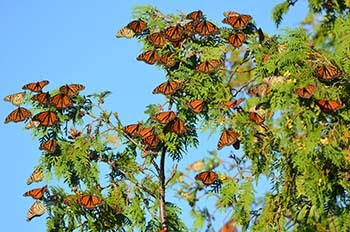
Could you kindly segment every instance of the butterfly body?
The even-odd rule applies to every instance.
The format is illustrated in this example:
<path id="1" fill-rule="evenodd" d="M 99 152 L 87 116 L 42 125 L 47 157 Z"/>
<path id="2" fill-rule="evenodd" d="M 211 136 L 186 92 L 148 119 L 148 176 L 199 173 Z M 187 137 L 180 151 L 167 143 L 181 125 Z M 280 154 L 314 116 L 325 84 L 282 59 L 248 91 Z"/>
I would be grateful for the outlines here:
<path id="1" fill-rule="evenodd" d="M 30 111 L 23 107 L 19 107 L 13 111 L 6 117 L 5 122 L 6 123 L 13 122 L 17 123 L 25 120 L 32 115 Z"/>
<path id="2" fill-rule="evenodd" d="M 225 146 L 227 146 L 235 144 L 237 142 L 239 134 L 235 131 L 231 129 L 227 129 L 223 131 L 220 137 L 217 145 L 217 149 L 219 150 L 223 148 Z"/>
<path id="3" fill-rule="evenodd" d="M 259 125 L 263 123 L 265 121 L 265 117 L 260 115 L 256 112 L 250 112 L 249 115 L 249 119 Z"/>
<path id="4" fill-rule="evenodd" d="M 93 209 L 98 206 L 98 205 L 102 203 L 102 200 L 98 197 L 94 195 L 89 194 L 87 195 L 83 195 L 78 198 L 77 203 L 85 208 L 89 210 Z"/>
<path id="5" fill-rule="evenodd" d="M 311 84 L 303 88 L 298 88 L 293 91 L 302 98 L 309 99 L 313 94 L 316 88 L 316 85 L 315 84 Z"/>
<path id="6" fill-rule="evenodd" d="M 51 98 L 50 103 L 50 104 L 54 106 L 58 109 L 64 109 L 73 106 L 73 103 L 69 96 L 64 93 L 58 93 Z"/>
<path id="7" fill-rule="evenodd" d="M 33 120 L 36 121 L 40 122 L 40 126 L 46 126 L 44 127 L 52 126 L 59 122 L 59 121 L 58 117 L 56 113 L 51 111 L 45 111 L 40 113 L 39 113 L 33 116 Z"/>
<path id="8" fill-rule="evenodd" d="M 196 71 L 202 73 L 208 74 L 213 72 L 217 70 L 221 65 L 222 67 L 222 62 L 219 60 L 208 60 L 201 63 L 196 67 Z"/>
<path id="9" fill-rule="evenodd" d="M 27 181 L 27 185 L 29 185 L 34 182 L 39 182 L 43 179 L 44 175 L 43 177 L 43 172 L 42 168 L 38 167 L 40 168 L 36 168 L 28 179 Z"/>
<path id="10" fill-rule="evenodd" d="M 145 21 L 138 19 L 140 20 L 134 20 L 129 23 L 128 23 L 126 27 L 132 30 L 135 34 L 139 34 L 144 31 L 147 27 L 147 23 Z"/>
<path id="11" fill-rule="evenodd" d="M 235 29 L 244 29 L 252 18 L 250 15 L 245 15 L 234 12 L 225 12 L 225 14 L 224 14 L 226 18 L 222 21 L 223 23 L 228 24 L 234 28 Z"/>
<path id="12" fill-rule="evenodd" d="M 204 101 L 200 99 L 195 99 L 197 100 L 193 100 L 187 103 L 187 104 L 194 113 L 200 113 L 203 109 L 205 105 L 205 102 Z"/>
<path id="13" fill-rule="evenodd" d="M 316 100 L 316 104 L 320 107 L 321 111 L 325 113 L 332 113 L 336 111 L 345 107 L 345 103 L 344 105 L 339 99 L 339 101 L 331 100 Z"/>
<path id="14" fill-rule="evenodd" d="M 22 89 L 27 90 L 29 90 L 33 92 L 41 92 L 44 87 L 49 84 L 49 81 L 48 80 L 44 80 L 42 81 L 30 83 L 27 84 L 22 87 Z"/>
<path id="15" fill-rule="evenodd" d="M 25 97 L 25 92 L 21 92 L 13 94 L 12 94 L 5 97 L 4 100 L 5 101 L 11 102 L 13 105 L 18 106 L 22 105 L 24 103 Z"/>
<path id="16" fill-rule="evenodd" d="M 36 217 L 40 216 L 45 213 L 45 208 L 41 203 L 40 201 L 35 201 L 33 205 L 30 208 L 27 214 L 26 219 L 28 221 L 32 220 L 35 216 Z"/>
<path id="17" fill-rule="evenodd" d="M 227 40 L 228 40 L 229 43 L 236 48 L 240 47 L 242 46 L 244 41 L 246 40 L 246 36 L 242 33 L 232 33 L 234 34 L 230 34 Z"/>
<path id="18" fill-rule="evenodd" d="M 196 175 L 195 178 L 196 180 L 200 180 L 203 184 L 207 186 L 212 184 L 218 179 L 218 175 L 215 172 L 211 171 L 205 171 L 203 172 L 202 172 Z"/>
<path id="19" fill-rule="evenodd" d="M 161 93 L 165 95 L 170 95 L 174 93 L 179 89 L 182 87 L 183 82 L 179 81 L 168 81 L 161 84 L 154 89 L 152 93 L 155 94 Z"/>
<path id="20" fill-rule="evenodd" d="M 41 188 L 36 188 L 31 190 L 24 193 L 23 196 L 29 196 L 35 199 L 41 199 L 46 191 L 47 191 L 47 185 L 46 185 Z"/>
<path id="21" fill-rule="evenodd" d="M 136 59 L 139 61 L 144 61 L 145 63 L 153 65 L 154 64 L 158 62 L 159 58 L 159 56 L 157 50 L 151 50 L 140 54 Z"/>

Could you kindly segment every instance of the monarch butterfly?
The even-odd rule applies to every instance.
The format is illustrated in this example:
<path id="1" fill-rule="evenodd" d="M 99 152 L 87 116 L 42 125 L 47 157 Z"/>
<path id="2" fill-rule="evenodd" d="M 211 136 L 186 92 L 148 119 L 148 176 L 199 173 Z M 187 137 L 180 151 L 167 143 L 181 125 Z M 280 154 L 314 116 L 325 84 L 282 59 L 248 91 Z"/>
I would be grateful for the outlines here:
<path id="1" fill-rule="evenodd" d="M 40 201 L 35 201 L 27 213 L 26 220 L 29 221 L 33 219 L 35 217 L 41 216 L 45 212 L 45 208 L 41 203 Z"/>
<path id="2" fill-rule="evenodd" d="M 66 94 L 69 98 L 70 97 L 77 95 L 79 91 L 81 91 L 85 89 L 85 86 L 80 84 L 66 84 L 68 85 L 61 86 L 59 89 L 60 93 Z"/>
<path id="3" fill-rule="evenodd" d="M 234 12 L 225 12 L 224 14 L 226 18 L 222 21 L 223 23 L 231 25 L 234 29 L 244 29 L 252 18 L 250 15 L 242 15 L 238 13 Z"/>
<path id="4" fill-rule="evenodd" d="M 249 119 L 259 125 L 260 124 L 261 124 L 265 121 L 265 117 L 258 114 L 259 113 L 254 112 L 250 112 L 249 115 Z"/>
<path id="5" fill-rule="evenodd" d="M 62 93 L 58 93 L 51 98 L 50 103 L 50 104 L 54 106 L 58 109 L 64 109 L 68 107 L 73 106 L 73 102 L 72 101 L 66 94 Z"/>
<path id="6" fill-rule="evenodd" d="M 264 54 L 262 58 L 262 63 L 266 63 L 270 58 L 271 57 L 267 54 Z"/>
<path id="7" fill-rule="evenodd" d="M 198 23 L 195 27 L 195 31 L 201 35 L 209 35 L 216 34 L 220 31 L 219 30 L 216 25 L 209 21 L 205 20 L 201 21 L 203 22 Z"/>
<path id="8" fill-rule="evenodd" d="M 46 111 L 39 113 L 35 115 L 34 115 L 33 119 L 34 121 L 38 121 L 40 122 L 40 126 L 52 126 L 58 122 L 59 122 L 58 115 L 57 117 L 56 113 L 50 111 Z"/>
<path id="9" fill-rule="evenodd" d="M 161 93 L 165 95 L 170 95 L 174 93 L 179 89 L 182 87 L 183 83 L 182 81 L 167 81 L 162 83 L 154 89 L 152 93 L 155 94 Z"/>
<path id="10" fill-rule="evenodd" d="M 140 20 L 134 20 L 129 23 L 128 23 L 126 27 L 130 29 L 135 33 L 138 34 L 145 30 L 147 27 L 147 23 L 142 20 L 138 19 Z"/>
<path id="11" fill-rule="evenodd" d="M 176 63 L 174 58 L 174 54 L 170 53 L 171 54 L 166 54 L 161 56 L 159 60 L 159 64 L 160 63 L 169 68 L 173 67 Z"/>
<path id="12" fill-rule="evenodd" d="M 345 103 L 344 105 L 339 99 L 339 101 L 331 100 L 316 100 L 316 104 L 320 107 L 321 111 L 327 113 L 334 112 L 345 107 Z"/>
<path id="13" fill-rule="evenodd" d="M 138 123 L 139 124 L 131 124 L 124 127 L 123 130 L 125 133 L 132 137 L 136 137 L 139 136 L 139 132 L 141 128 L 142 124 Z"/>
<path id="14" fill-rule="evenodd" d="M 204 166 L 205 165 L 203 160 L 197 160 L 186 167 L 186 170 L 190 171 L 191 170 L 198 172 L 202 170 Z"/>
<path id="15" fill-rule="evenodd" d="M 196 71 L 199 72 L 209 74 L 207 73 L 211 73 L 217 70 L 222 64 L 223 63 L 219 60 L 208 60 L 201 63 L 196 67 Z"/>
<path id="16" fill-rule="evenodd" d="M 30 83 L 27 84 L 22 87 L 22 89 L 27 90 L 27 89 L 33 92 L 38 92 L 42 91 L 43 87 L 44 87 L 49 84 L 49 81 L 48 80 L 44 80 L 42 81 Z"/>
<path id="17" fill-rule="evenodd" d="M 43 178 L 43 169 L 41 167 L 37 167 L 32 173 L 30 176 L 27 180 L 27 185 L 29 185 L 34 182 L 40 182 Z"/>
<path id="18" fill-rule="evenodd" d="M 79 197 L 77 203 L 85 208 L 90 210 L 91 209 L 95 208 L 97 206 L 102 203 L 102 200 L 98 197 L 94 195 L 89 194 L 87 195 L 83 195 Z"/>
<path id="19" fill-rule="evenodd" d="M 35 95 L 31 98 L 32 101 L 36 101 L 44 105 L 47 105 L 48 104 L 50 100 L 50 96 L 49 92 L 42 92 L 44 93 L 39 93 Z"/>
<path id="20" fill-rule="evenodd" d="M 17 123 L 25 120 L 32 115 L 30 111 L 23 107 L 19 107 L 13 111 L 6 117 L 5 122 L 6 123 L 13 122 Z"/>
<path id="21" fill-rule="evenodd" d="M 218 179 L 218 175 L 215 172 L 211 171 L 205 171 L 203 172 L 202 172 L 196 175 L 195 178 L 196 180 L 200 180 L 203 184 L 207 186 L 212 184 Z"/>
<path id="22" fill-rule="evenodd" d="M 270 93 L 270 87 L 268 83 L 264 82 L 263 82 L 248 89 L 248 94 L 253 95 L 257 97 L 264 97 Z"/>
<path id="23" fill-rule="evenodd" d="M 177 118 L 178 119 L 176 119 L 169 123 L 170 129 L 171 131 L 179 135 L 185 133 L 187 130 L 185 126 L 183 121 L 182 120 Z"/>
<path id="24" fill-rule="evenodd" d="M 195 29 L 199 22 L 200 21 L 191 21 L 189 22 L 184 25 L 184 29 L 186 33 L 190 36 L 194 34 L 195 32 L 196 34 L 196 30 Z"/>
<path id="25" fill-rule="evenodd" d="M 151 50 L 140 54 L 136 59 L 139 61 L 143 61 L 148 64 L 152 64 L 151 65 L 156 63 L 157 61 L 158 63 L 159 57 L 158 52 L 155 50 Z"/>
<path id="26" fill-rule="evenodd" d="M 196 11 L 194 11 L 186 15 L 186 19 L 189 19 L 195 21 L 202 19 L 203 15 L 203 12 L 200 10 Z"/>
<path id="27" fill-rule="evenodd" d="M 334 78 L 339 76 L 343 73 L 335 67 L 330 65 L 326 65 L 328 66 L 322 66 L 316 69 L 316 75 L 326 81 L 328 81 L 334 79 Z"/>
<path id="28" fill-rule="evenodd" d="M 315 84 L 311 84 L 303 88 L 298 88 L 294 90 L 294 94 L 295 93 L 301 97 L 302 98 L 306 98 L 306 99 L 310 98 L 313 94 L 316 88 L 316 85 Z"/>
<path id="29" fill-rule="evenodd" d="M 181 48 L 183 44 L 185 41 L 185 36 L 183 39 L 176 41 L 172 41 L 171 44 L 172 44 L 174 48 Z"/>
<path id="30" fill-rule="evenodd" d="M 231 129 L 227 129 L 223 131 L 220 137 L 217 145 L 217 149 L 219 150 L 223 148 L 224 146 L 228 146 L 233 144 L 237 142 L 238 136 L 239 136 L 237 132 Z"/>
<path id="31" fill-rule="evenodd" d="M 225 101 L 221 103 L 222 105 L 227 107 L 230 108 L 234 109 L 238 107 L 237 106 L 241 104 L 245 99 L 246 98 L 239 98 L 239 99 L 232 101 Z"/>
<path id="32" fill-rule="evenodd" d="M 168 111 L 164 112 L 160 112 L 154 115 L 153 114 L 151 118 L 158 121 L 158 122 L 162 124 L 166 124 L 175 119 L 176 115 L 175 112 L 171 111 Z"/>
<path id="33" fill-rule="evenodd" d="M 5 101 L 11 102 L 12 104 L 16 106 L 20 106 L 24 102 L 25 98 L 25 92 L 21 92 L 13 94 L 12 94 L 5 97 L 4 100 Z"/>
<path id="34" fill-rule="evenodd" d="M 133 30 L 132 30 L 127 27 L 123 27 L 123 28 L 119 30 L 116 34 L 116 37 L 119 38 L 123 37 L 128 38 L 133 38 L 135 34 Z"/>
<path id="35" fill-rule="evenodd" d="M 155 48 L 160 48 L 164 46 L 168 41 L 165 36 L 162 32 L 157 32 L 152 34 L 147 37 L 147 40 L 152 43 Z"/>
<path id="36" fill-rule="evenodd" d="M 148 138 L 147 137 L 155 134 L 155 130 L 154 127 L 150 127 L 152 128 L 143 128 L 139 130 L 139 134 L 142 139 Z"/>
<path id="37" fill-rule="evenodd" d="M 71 203 L 73 199 L 74 195 L 68 195 L 64 198 L 63 199 L 63 203 L 67 205 L 71 205 Z"/>
<path id="38" fill-rule="evenodd" d="M 25 125 L 25 129 L 37 128 L 40 124 L 40 122 L 32 120 L 31 120 Z"/>
<path id="39" fill-rule="evenodd" d="M 205 105 L 205 102 L 203 100 L 197 99 L 195 100 L 193 100 L 187 103 L 187 104 L 194 113 L 200 113 L 203 109 Z"/>
<path id="40" fill-rule="evenodd" d="M 178 41 L 182 39 L 183 39 L 183 31 L 184 31 L 183 27 L 179 24 L 175 25 L 177 26 L 171 26 L 165 29 L 164 32 L 165 36 L 171 41 Z"/>
<path id="41" fill-rule="evenodd" d="M 31 190 L 24 193 L 23 196 L 30 196 L 35 199 L 41 199 L 46 191 L 47 191 L 47 185 L 46 185 L 41 188 L 36 188 Z"/>
<path id="42" fill-rule="evenodd" d="M 235 34 L 230 34 L 228 38 L 228 42 L 233 46 L 237 48 L 242 46 L 244 41 L 246 40 L 246 36 L 242 33 L 233 33 Z"/>
<path id="43" fill-rule="evenodd" d="M 143 137 L 142 139 L 142 143 L 143 143 L 147 146 L 151 148 L 153 148 L 157 147 L 158 143 L 159 143 L 159 139 L 157 135 L 153 134 L 146 137 Z"/>
<path id="44" fill-rule="evenodd" d="M 235 232 L 237 231 L 236 228 L 232 222 L 230 222 L 232 221 L 228 222 L 221 227 L 219 231 L 220 232 Z"/>
<path id="45" fill-rule="evenodd" d="M 54 139 L 50 139 L 52 140 L 49 140 L 45 142 L 42 143 L 39 148 L 41 150 L 45 150 L 49 152 L 50 153 L 54 153 L 57 147 L 57 141 Z"/>

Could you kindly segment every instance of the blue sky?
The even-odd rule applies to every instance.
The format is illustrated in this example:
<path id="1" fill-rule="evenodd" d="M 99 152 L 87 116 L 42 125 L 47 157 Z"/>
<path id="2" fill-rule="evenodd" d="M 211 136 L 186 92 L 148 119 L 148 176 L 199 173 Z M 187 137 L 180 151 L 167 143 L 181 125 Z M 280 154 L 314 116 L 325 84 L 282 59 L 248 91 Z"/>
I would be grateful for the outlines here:
<path id="1" fill-rule="evenodd" d="M 125 1 L 111 0 L 97 1 L 85 0 L 65 1 L 46 1 L 42 0 L 30 1 L 21 0 L 11 1 L 2 0 L 0 4 L 0 29 L 1 33 L 0 44 L 0 93 L 2 97 L 20 91 L 22 86 L 29 82 L 45 79 L 50 80 L 52 88 L 68 83 L 80 83 L 86 86 L 85 94 L 106 90 L 111 90 L 113 94 L 106 103 L 107 108 L 118 112 L 123 123 L 127 124 L 142 119 L 145 104 L 162 102 L 163 97 L 151 94 L 154 87 L 165 80 L 163 73 L 155 67 L 136 61 L 136 57 L 140 52 L 141 46 L 136 40 L 116 39 L 114 35 L 122 27 L 132 20 L 131 11 L 133 5 L 152 4 L 165 13 L 174 13 L 178 10 L 185 12 L 201 9 L 211 20 L 218 23 L 222 20 L 222 12 L 229 10 L 252 15 L 258 26 L 268 33 L 278 33 L 271 19 L 271 8 L 280 1 L 274 0 L 223 0 L 219 1 L 205 0 L 149 0 L 137 1 L 133 0 Z M 23 231 L 32 232 L 45 231 L 45 216 L 34 219 L 29 223 L 25 221 L 26 213 L 34 200 L 22 197 L 22 193 L 33 187 L 41 186 L 42 184 L 27 186 L 25 182 L 39 158 L 38 142 L 33 140 L 28 132 L 23 130 L 23 124 L 0 124 L 2 151 L 2 159 L 0 171 L 3 178 L 1 196 L 3 208 L 0 212 L 2 220 L 2 231 Z M 296 27 L 306 12 L 306 6 L 304 2 L 297 4 L 286 17 L 281 27 Z M 0 122 L 15 108 L 10 104 L 0 100 Z M 204 154 L 210 149 L 215 149 L 211 142 L 204 137 L 203 144 L 198 151 Z"/>

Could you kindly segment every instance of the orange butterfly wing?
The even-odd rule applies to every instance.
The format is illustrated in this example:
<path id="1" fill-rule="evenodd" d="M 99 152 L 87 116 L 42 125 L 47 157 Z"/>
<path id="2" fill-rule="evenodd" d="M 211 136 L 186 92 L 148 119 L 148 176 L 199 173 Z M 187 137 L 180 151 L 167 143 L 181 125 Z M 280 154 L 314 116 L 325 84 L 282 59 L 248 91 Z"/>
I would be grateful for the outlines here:
<path id="1" fill-rule="evenodd" d="M 35 95 L 31 98 L 33 100 L 31 101 L 36 101 L 44 105 L 47 105 L 48 104 L 50 99 L 50 95 L 49 92 L 45 92 L 43 93 L 39 93 Z"/>
<path id="2" fill-rule="evenodd" d="M 195 21 L 202 19 L 203 15 L 203 12 L 200 10 L 196 11 L 194 11 L 186 15 L 186 19 L 189 19 Z"/>
<path id="3" fill-rule="evenodd" d="M 250 15 L 241 15 L 237 13 L 235 14 L 233 14 L 227 17 L 222 21 L 223 23 L 231 25 L 234 29 L 244 29 L 252 18 Z"/>
<path id="4" fill-rule="evenodd" d="M 54 153 L 57 147 L 57 141 L 53 139 L 52 139 L 50 140 L 49 140 L 45 142 L 42 143 L 39 148 L 41 150 L 45 150 L 49 152 L 50 153 Z"/>
<path id="5" fill-rule="evenodd" d="M 144 61 L 145 63 L 153 65 L 154 64 L 157 62 L 158 62 L 159 58 L 158 52 L 155 50 L 151 50 L 140 54 L 136 59 L 139 61 Z"/>
<path id="6" fill-rule="evenodd" d="M 165 29 L 164 32 L 165 36 L 171 41 L 178 41 L 183 39 L 183 35 L 184 29 L 180 24 L 175 25 L 177 26 L 171 26 Z"/>
<path id="7" fill-rule="evenodd" d="M 333 79 L 341 75 L 341 71 L 336 68 L 336 67 L 329 65 L 325 66 L 322 66 L 316 69 L 316 75 L 324 80 L 328 81 Z"/>
<path id="8" fill-rule="evenodd" d="M 17 123 L 25 120 L 32 115 L 30 111 L 23 107 L 19 107 L 13 111 L 6 117 L 5 122 L 6 123 L 13 122 Z"/>
<path id="9" fill-rule="evenodd" d="M 68 85 L 61 86 L 59 89 L 60 93 L 62 93 L 68 96 L 69 97 L 71 97 L 77 95 L 79 91 L 81 91 L 85 89 L 85 86 L 80 84 L 66 84 Z"/>
<path id="10" fill-rule="evenodd" d="M 175 119 L 176 115 L 175 112 L 171 111 L 167 111 L 165 112 L 161 112 L 156 114 L 151 117 L 152 119 L 156 120 L 160 123 L 162 124 L 166 124 Z"/>
<path id="11" fill-rule="evenodd" d="M 316 88 L 316 85 L 312 84 L 309 85 L 303 88 L 298 88 L 293 91 L 302 98 L 306 98 L 306 99 L 310 98 L 313 94 Z"/>
<path id="12" fill-rule="evenodd" d="M 141 128 L 141 124 L 139 123 L 137 124 L 131 124 L 124 127 L 123 130 L 125 133 L 132 137 L 137 137 L 139 134 L 139 132 Z"/>
<path id="13" fill-rule="evenodd" d="M 157 147 L 158 143 L 159 143 L 159 139 L 157 135 L 153 134 L 151 135 L 150 135 L 146 137 L 142 138 L 142 143 L 151 148 L 153 148 Z"/>
<path id="14" fill-rule="evenodd" d="M 183 82 L 177 81 L 168 81 L 161 84 L 154 89 L 152 93 L 155 94 L 161 93 L 165 95 L 170 95 L 174 93 L 179 89 L 182 87 Z"/>
<path id="15" fill-rule="evenodd" d="M 174 58 L 174 54 L 170 54 L 172 53 L 168 54 L 165 54 L 160 57 L 159 62 L 160 63 L 169 68 L 173 67 L 176 63 Z"/>
<path id="16" fill-rule="evenodd" d="M 217 147 L 218 150 L 222 149 L 224 146 L 228 146 L 233 144 L 237 142 L 238 137 L 238 133 L 231 129 L 226 129 L 228 130 L 224 130 L 221 135 L 218 142 Z"/>
<path id="17" fill-rule="evenodd" d="M 175 133 L 179 135 L 185 133 L 187 130 L 185 126 L 183 121 L 180 119 L 176 119 L 170 123 L 170 130 Z"/>
<path id="18" fill-rule="evenodd" d="M 147 23 L 142 20 L 135 20 L 128 23 L 126 27 L 132 30 L 134 33 L 138 34 L 145 30 L 147 27 Z"/>
<path id="19" fill-rule="evenodd" d="M 148 136 L 155 135 L 155 130 L 152 126 L 151 128 L 143 128 L 139 130 L 139 134 L 142 139 L 144 139 L 148 137 Z"/>
<path id="20" fill-rule="evenodd" d="M 246 36 L 242 33 L 237 33 L 233 34 L 229 34 L 231 35 L 228 37 L 228 42 L 233 46 L 237 48 L 242 46 L 244 41 L 246 40 Z"/>
<path id="21" fill-rule="evenodd" d="M 30 196 L 35 199 L 41 199 L 46 191 L 47 191 L 47 185 L 46 185 L 41 188 L 39 188 L 33 189 L 24 193 L 23 196 Z"/>
<path id="22" fill-rule="evenodd" d="M 223 105 L 229 108 L 235 109 L 236 108 L 246 99 L 244 98 L 239 98 L 239 99 L 232 101 L 227 101 L 220 103 Z"/>
<path id="23" fill-rule="evenodd" d="M 40 126 L 52 126 L 58 122 L 59 122 L 58 115 L 57 117 L 56 113 L 49 111 L 45 111 L 40 113 L 39 113 L 34 116 L 33 119 L 35 121 L 36 121 L 40 122 Z"/>
<path id="24" fill-rule="evenodd" d="M 199 23 L 195 26 L 195 30 L 198 34 L 206 36 L 209 35 L 215 34 L 219 32 L 219 30 L 216 25 L 209 21 L 205 20 L 203 20 L 203 21 Z"/>
<path id="25" fill-rule="evenodd" d="M 260 124 L 261 124 L 265 121 L 265 117 L 258 114 L 259 113 L 254 112 L 250 112 L 249 115 L 249 119 L 259 125 Z"/>
<path id="26" fill-rule="evenodd" d="M 54 106 L 58 109 L 64 109 L 68 107 L 73 106 L 73 102 L 72 101 L 66 94 L 62 93 L 58 93 L 51 98 L 50 103 L 50 104 Z"/>
<path id="27" fill-rule="evenodd" d="M 49 81 L 48 80 L 44 80 L 42 81 L 30 83 L 27 84 L 22 87 L 22 89 L 27 90 L 29 90 L 33 92 L 38 92 L 42 91 L 43 87 L 44 87 L 49 84 Z"/>
<path id="28" fill-rule="evenodd" d="M 316 104 L 320 107 L 322 112 L 329 113 L 334 112 L 345 107 L 345 103 L 344 105 L 341 101 L 329 100 L 316 100 Z"/>
<path id="29" fill-rule="evenodd" d="M 195 178 L 196 180 L 200 180 L 203 184 L 207 186 L 212 184 L 218 179 L 218 175 L 215 172 L 211 171 L 205 171 L 203 172 L 202 172 L 196 175 Z"/>
<path id="30" fill-rule="evenodd" d="M 84 195 L 80 197 L 77 202 L 78 202 L 78 204 L 84 207 L 89 210 L 94 208 L 99 205 L 102 201 L 99 197 L 92 195 Z"/>
<path id="31" fill-rule="evenodd" d="M 201 63 L 196 67 L 196 71 L 199 72 L 208 74 L 213 72 L 217 70 L 222 64 L 223 63 L 219 60 L 208 60 L 206 61 Z"/>
<path id="32" fill-rule="evenodd" d="M 237 230 L 233 223 L 232 222 L 228 222 L 222 226 L 219 231 L 220 232 L 237 232 Z"/>
<path id="33" fill-rule="evenodd" d="M 147 37 L 147 40 L 152 43 L 155 48 L 160 48 L 164 46 L 168 41 L 163 33 L 159 32 L 157 32 L 152 34 Z"/>
<path id="34" fill-rule="evenodd" d="M 203 100 L 197 99 L 195 100 L 193 100 L 187 103 L 187 104 L 194 113 L 200 113 L 203 109 L 205 105 L 205 102 Z"/>

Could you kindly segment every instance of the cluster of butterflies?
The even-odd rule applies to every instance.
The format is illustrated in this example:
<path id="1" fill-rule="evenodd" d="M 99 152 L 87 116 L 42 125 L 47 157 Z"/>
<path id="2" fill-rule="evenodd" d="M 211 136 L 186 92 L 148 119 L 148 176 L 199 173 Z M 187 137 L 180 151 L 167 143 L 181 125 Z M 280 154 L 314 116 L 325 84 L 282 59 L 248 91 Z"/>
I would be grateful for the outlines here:
<path id="1" fill-rule="evenodd" d="M 341 76 L 344 73 L 334 66 L 330 65 L 326 65 L 318 67 L 315 71 L 316 75 L 316 76 L 320 78 L 321 81 L 326 82 L 332 81 L 334 79 Z M 317 99 L 319 100 L 315 100 L 315 102 L 320 108 L 322 112 L 327 113 L 332 113 L 336 111 L 345 107 L 345 104 L 340 101 L 342 100 L 331 100 Z M 302 88 L 297 88 L 293 91 L 302 98 L 307 99 L 311 98 L 315 91 L 317 87 L 316 84 L 310 84 Z"/>
<path id="2" fill-rule="evenodd" d="M 160 64 L 170 68 L 176 65 L 174 55 L 171 51 L 160 56 L 158 49 L 163 47 L 170 43 L 174 48 L 180 48 L 187 39 L 195 35 L 204 36 L 209 36 L 217 34 L 220 32 L 218 27 L 213 23 L 205 19 L 202 10 L 194 11 L 186 15 L 184 23 L 178 23 L 175 25 L 164 28 L 163 30 L 150 33 L 147 22 L 140 19 L 132 21 L 119 31 L 116 36 L 121 37 L 131 38 L 137 35 L 147 35 L 147 41 L 153 45 L 154 49 L 146 51 L 138 56 L 136 60 L 143 61 L 148 64 Z M 252 17 L 249 15 L 240 14 L 236 12 L 224 12 L 225 19 L 222 22 L 231 26 L 235 31 L 239 31 L 246 28 Z M 221 60 L 216 60 L 212 59 L 200 63 L 196 68 L 196 72 L 209 73 L 213 72 L 221 66 L 223 65 Z M 234 32 L 228 36 L 227 41 L 235 47 L 240 47 L 246 39 L 246 35 L 242 32 Z"/>

